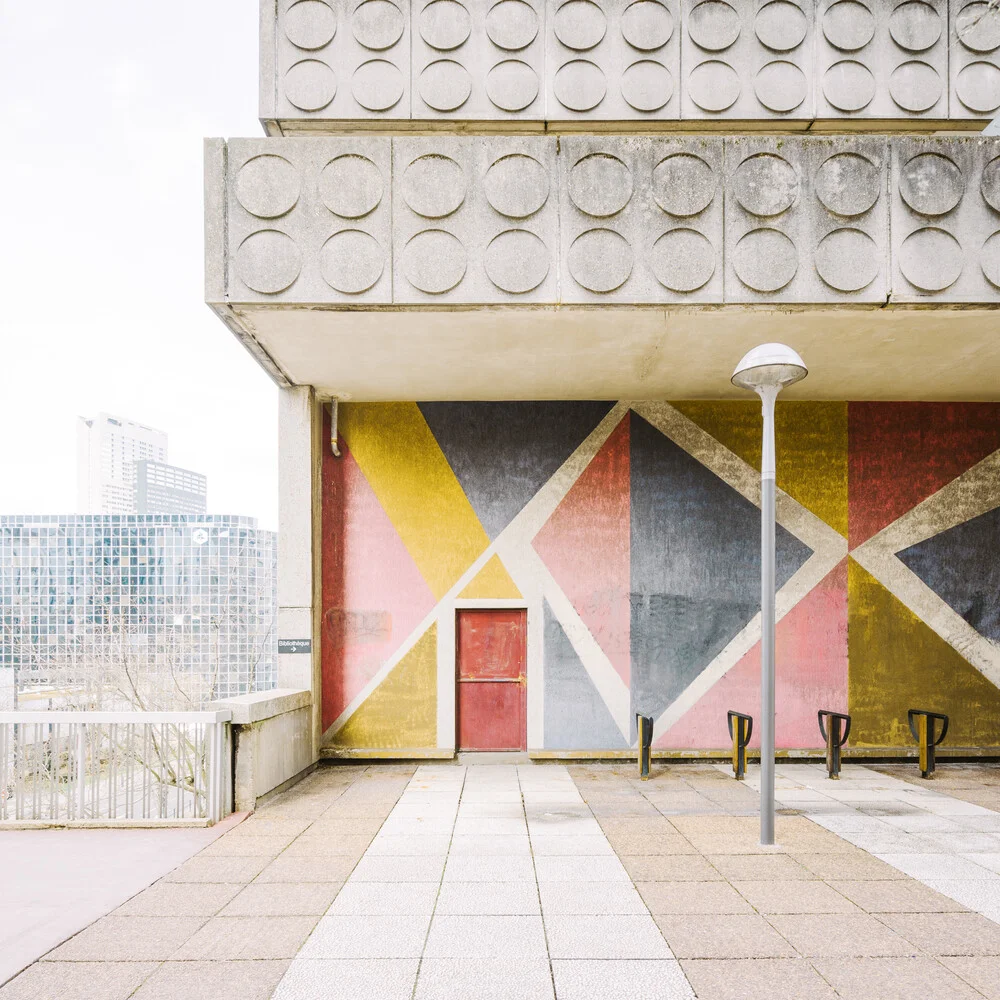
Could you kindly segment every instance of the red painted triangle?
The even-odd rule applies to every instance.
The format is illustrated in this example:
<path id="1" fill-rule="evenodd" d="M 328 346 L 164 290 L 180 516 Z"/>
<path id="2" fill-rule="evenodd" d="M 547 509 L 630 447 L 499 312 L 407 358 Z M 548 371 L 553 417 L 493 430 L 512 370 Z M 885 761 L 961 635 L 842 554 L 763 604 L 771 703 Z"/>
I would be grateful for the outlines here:
<path id="1" fill-rule="evenodd" d="M 323 468 L 322 557 L 322 710 L 324 730 L 329 727 L 434 606 L 435 598 L 344 441 L 340 441 L 341 458 L 326 454 Z"/>
<path id="2" fill-rule="evenodd" d="M 849 546 L 855 548 L 1000 447 L 1000 403 L 876 402 L 851 402 L 848 408 L 849 490 Z"/>
<path id="3" fill-rule="evenodd" d="M 595 457 L 580 476 L 533 541 L 534 547 L 611 663 L 627 685 L 630 677 L 630 493 L 629 417 L 627 413 Z"/>
<path id="4" fill-rule="evenodd" d="M 847 712 L 847 562 L 845 558 L 777 624 L 775 642 L 776 676 L 776 746 L 781 749 L 817 748 L 822 744 L 817 721 L 818 709 Z M 755 723 L 751 746 L 759 747 L 761 649 L 759 641 L 654 744 L 658 747 L 685 749 L 725 749 L 728 745 L 727 712 L 732 709 L 752 715 Z"/>

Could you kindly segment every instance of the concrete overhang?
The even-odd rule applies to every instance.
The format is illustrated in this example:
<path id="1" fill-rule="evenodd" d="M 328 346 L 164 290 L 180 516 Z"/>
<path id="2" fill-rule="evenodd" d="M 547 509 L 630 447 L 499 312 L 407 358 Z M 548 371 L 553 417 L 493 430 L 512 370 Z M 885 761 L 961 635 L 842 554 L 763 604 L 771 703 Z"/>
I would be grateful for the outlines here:
<path id="1" fill-rule="evenodd" d="M 1000 151 L 992 139 L 896 137 L 590 137 L 351 137 L 208 141 L 206 164 L 206 292 L 208 302 L 281 384 L 311 384 L 322 394 L 353 399 L 688 398 L 736 395 L 728 380 L 733 362 L 760 340 L 785 340 L 804 355 L 813 374 L 789 396 L 841 399 L 1000 399 Z"/>
<path id="2" fill-rule="evenodd" d="M 503 0 L 489 3 L 452 0 L 261 0 L 260 118 L 269 135 L 344 133 L 349 130 L 550 131 L 639 131 L 651 129 L 805 130 L 982 128 L 1000 104 L 1000 9 L 980 2 L 861 3 L 803 0 L 702 3 L 698 0 Z"/>

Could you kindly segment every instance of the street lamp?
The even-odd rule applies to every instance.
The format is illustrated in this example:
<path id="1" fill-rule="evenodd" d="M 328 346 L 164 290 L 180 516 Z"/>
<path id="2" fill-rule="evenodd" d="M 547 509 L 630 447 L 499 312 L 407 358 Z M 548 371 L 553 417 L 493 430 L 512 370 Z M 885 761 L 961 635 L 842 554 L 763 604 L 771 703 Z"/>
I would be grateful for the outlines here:
<path id="1" fill-rule="evenodd" d="M 760 842 L 764 845 L 774 845 L 775 679 L 774 638 L 775 634 L 775 467 L 774 410 L 776 398 L 781 389 L 805 378 L 808 369 L 795 351 L 783 344 L 769 343 L 758 346 L 744 356 L 733 373 L 732 384 L 756 392 L 762 399 L 763 426 L 761 474 L 761 735 Z"/>

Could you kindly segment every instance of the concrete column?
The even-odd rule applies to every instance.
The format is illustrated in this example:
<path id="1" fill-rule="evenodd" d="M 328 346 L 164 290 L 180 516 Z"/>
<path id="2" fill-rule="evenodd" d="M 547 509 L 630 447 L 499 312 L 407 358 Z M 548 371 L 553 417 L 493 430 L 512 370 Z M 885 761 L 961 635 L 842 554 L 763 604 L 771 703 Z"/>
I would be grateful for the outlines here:
<path id="1" fill-rule="evenodd" d="M 320 510 L 321 412 L 312 387 L 293 387 L 279 390 L 279 539 L 278 562 L 278 640 L 311 640 L 311 652 L 278 652 L 278 688 L 307 690 L 312 693 L 313 719 L 313 755 L 315 759 L 321 735 L 319 641 L 318 592 L 320 578 L 320 547 L 319 514 Z"/>

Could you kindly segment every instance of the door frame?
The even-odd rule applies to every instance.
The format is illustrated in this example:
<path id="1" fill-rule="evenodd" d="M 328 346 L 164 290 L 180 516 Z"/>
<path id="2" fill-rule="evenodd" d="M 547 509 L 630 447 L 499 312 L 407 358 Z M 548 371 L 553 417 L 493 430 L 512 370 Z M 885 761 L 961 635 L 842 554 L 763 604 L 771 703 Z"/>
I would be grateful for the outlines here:
<path id="1" fill-rule="evenodd" d="M 457 613 L 463 610 L 521 610 L 526 612 L 526 743 L 529 751 L 541 745 L 543 711 L 541 675 L 542 627 L 542 614 L 528 599 L 455 599 L 441 607 L 438 619 L 438 747 L 455 751 L 457 746 Z"/>

